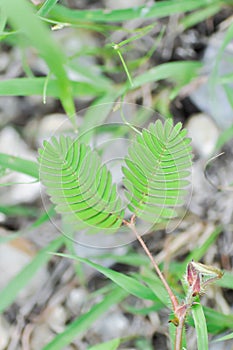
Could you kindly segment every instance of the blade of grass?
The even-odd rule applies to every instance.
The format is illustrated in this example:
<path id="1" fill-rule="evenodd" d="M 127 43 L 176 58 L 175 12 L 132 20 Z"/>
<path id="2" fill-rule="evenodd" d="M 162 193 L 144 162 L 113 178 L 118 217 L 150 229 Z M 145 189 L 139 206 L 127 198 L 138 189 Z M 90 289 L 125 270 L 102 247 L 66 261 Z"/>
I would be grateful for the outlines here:
<path id="1" fill-rule="evenodd" d="M 165 63 L 153 68 L 138 76 L 133 79 L 134 84 L 133 88 L 138 88 L 145 84 L 150 82 L 154 82 L 159 80 L 166 79 L 174 80 L 180 84 L 186 84 L 197 75 L 198 71 L 201 67 L 201 63 L 193 61 L 187 61 L 181 62 L 173 62 Z"/>
<path id="2" fill-rule="evenodd" d="M 2 153 L 0 153 L 0 166 L 9 169 L 22 173 L 29 175 L 37 179 L 39 179 L 39 173 L 38 164 L 35 162 L 17 157 Z"/>
<path id="3" fill-rule="evenodd" d="M 133 266 L 142 266 L 149 265 L 149 262 L 147 257 L 146 256 L 128 252 L 127 255 L 124 255 L 106 254 L 90 257 L 93 259 L 110 259 L 114 261 L 114 262 L 121 263 Z"/>
<path id="4" fill-rule="evenodd" d="M 4 29 L 6 25 L 7 19 L 7 17 L 4 11 L 2 11 L 4 10 L 0 11 L 0 33 L 3 34 Z"/>
<path id="5" fill-rule="evenodd" d="M 185 16 L 180 22 L 184 30 L 185 30 L 196 25 L 197 24 L 204 21 L 210 17 L 214 16 L 214 15 L 220 11 L 222 4 L 220 3 L 215 3 L 211 5 L 209 5 L 205 8 Z"/>
<path id="6" fill-rule="evenodd" d="M 99 319 L 106 311 L 108 311 L 111 306 L 117 304 L 127 296 L 127 293 L 118 287 L 111 292 L 106 296 L 104 298 L 101 302 L 95 305 L 86 313 L 80 316 L 73 322 L 66 327 L 65 331 L 59 334 L 49 343 L 41 350 L 57 350 L 64 349 L 64 347 L 72 342 L 73 339 L 85 331 L 93 324 L 95 320 Z"/>
<path id="7" fill-rule="evenodd" d="M 131 305 L 125 304 L 123 305 L 123 309 L 126 310 L 126 311 L 136 315 L 141 315 L 148 316 L 149 313 L 154 312 L 161 310 L 164 306 L 165 305 L 157 303 L 151 306 L 152 307 L 137 308 Z"/>
<path id="8" fill-rule="evenodd" d="M 41 95 L 42 97 L 44 86 L 46 83 L 46 78 L 39 77 L 37 78 L 21 78 L 6 80 L 0 82 L 0 95 L 7 96 L 22 96 Z M 103 86 L 99 86 L 96 82 L 96 85 L 92 80 L 92 83 L 82 82 L 77 82 L 71 81 L 70 83 L 72 88 L 72 92 L 73 96 L 97 96 L 107 91 Z M 59 91 L 59 87 L 58 80 L 52 79 L 54 80 L 49 80 L 47 85 L 46 92 L 46 96 L 59 97 L 60 92 Z M 109 85 L 108 90 L 109 92 Z"/>
<path id="9" fill-rule="evenodd" d="M 232 87 L 228 86 L 230 85 L 224 84 L 223 83 L 223 88 L 227 97 L 229 103 L 232 109 L 233 109 L 233 102 L 232 91 Z"/>
<path id="10" fill-rule="evenodd" d="M 229 271 L 224 271 L 224 274 L 222 278 L 216 282 L 218 285 L 224 288 L 233 289 L 233 273 Z"/>
<path id="11" fill-rule="evenodd" d="M 232 125 L 221 133 L 216 143 L 215 148 L 216 151 L 221 149 L 224 144 L 233 138 L 233 125 Z"/>
<path id="12" fill-rule="evenodd" d="M 192 260 L 199 261 L 216 240 L 222 231 L 222 226 L 217 226 L 213 231 L 210 236 L 206 239 L 206 241 L 201 244 L 202 245 L 198 247 L 193 249 L 187 257 L 184 262 L 183 265 L 186 269 L 187 264 Z"/>
<path id="13" fill-rule="evenodd" d="M 105 23 L 112 22 L 121 22 L 138 18 L 159 18 L 168 16 L 177 13 L 182 13 L 187 11 L 191 11 L 205 6 L 210 5 L 210 1 L 206 0 L 185 0 L 175 1 L 171 0 L 169 1 L 157 2 L 151 6 L 145 6 L 135 7 L 124 9 L 107 11 L 105 10 L 76 10 L 70 9 L 60 5 L 56 5 L 49 14 L 49 18 L 59 21 L 72 24 L 76 24 L 80 22 L 80 21 L 85 22 L 101 22 Z M 211 3 L 220 3 L 220 0 L 212 0 Z"/>
<path id="14" fill-rule="evenodd" d="M 223 341 L 229 340 L 233 339 L 233 332 L 229 334 L 221 337 L 212 341 L 213 343 Z"/>
<path id="15" fill-rule="evenodd" d="M 36 217 L 37 215 L 37 209 L 32 207 L 28 207 L 21 205 L 10 205 L 12 206 L 4 205 L 0 205 L 0 212 L 8 216 L 31 217 Z"/>
<path id="16" fill-rule="evenodd" d="M 119 346 L 121 341 L 119 338 L 118 338 L 107 342 L 99 344 L 89 347 L 88 346 L 88 350 L 114 350 L 118 349 Z"/>
<path id="17" fill-rule="evenodd" d="M 143 299 L 155 300 L 156 297 L 154 293 L 147 287 L 139 282 L 134 278 L 123 274 L 118 272 L 102 266 L 98 264 L 94 263 L 87 259 L 74 255 L 58 253 L 56 253 L 56 255 L 64 257 L 82 262 L 92 267 L 104 275 L 129 293 Z"/>
<path id="18" fill-rule="evenodd" d="M 182 279 L 183 276 L 186 270 L 187 265 L 192 259 L 196 261 L 199 261 L 205 254 L 209 248 L 215 241 L 219 235 L 222 231 L 222 227 L 218 225 L 213 231 L 206 240 L 205 242 L 202 242 L 201 246 L 198 246 L 190 252 L 190 253 L 186 258 L 184 262 L 180 263 L 174 261 L 169 267 L 171 273 L 172 271 L 173 277 L 173 278 L 177 277 L 177 281 Z M 216 283 L 221 283 L 222 281 L 220 280 Z"/>
<path id="19" fill-rule="evenodd" d="M 51 72 L 57 77 L 59 89 L 59 93 L 64 109 L 71 119 L 72 121 L 75 114 L 75 108 L 72 96 L 72 89 L 67 75 L 64 66 L 66 62 L 66 58 L 63 54 L 63 50 L 59 47 L 52 38 L 46 24 L 33 14 L 35 9 L 27 0 L 17 0 L 17 7 L 14 0 L 2 0 L 0 7 L 7 15 L 8 19 L 15 29 L 17 29 L 26 36 L 31 45 L 35 47 L 46 62 Z"/>
<path id="20" fill-rule="evenodd" d="M 227 329 L 233 329 L 233 314 L 227 315 L 224 314 L 207 307 L 203 307 L 204 312 L 206 320 L 207 325 L 207 329 L 209 333 L 215 334 L 223 331 Z"/>
<path id="21" fill-rule="evenodd" d="M 113 107 L 114 102 L 118 98 L 121 93 L 118 89 L 114 91 L 110 91 L 102 96 L 96 99 L 88 109 L 84 117 L 84 121 L 79 130 L 80 130 L 79 139 L 83 142 L 89 142 L 93 134 L 93 132 L 94 128 L 99 126 L 103 124 L 103 123 L 107 118 Z"/>
<path id="22" fill-rule="evenodd" d="M 59 0 L 46 0 L 42 5 L 39 10 L 38 9 L 37 15 L 42 16 L 46 16 L 52 9 L 54 7 L 58 1 Z"/>
<path id="23" fill-rule="evenodd" d="M 168 294 L 163 285 L 161 281 L 157 275 L 155 275 L 154 271 L 153 271 L 147 267 L 143 266 L 143 270 L 140 277 L 140 275 L 137 277 L 142 279 L 144 283 L 146 283 L 149 287 L 155 294 L 159 300 L 165 307 L 169 307 L 169 309 L 171 305 L 170 304 Z"/>
<path id="24" fill-rule="evenodd" d="M 196 303 L 198 304 L 193 305 L 192 309 L 192 313 L 194 321 L 197 338 L 197 342 L 198 350 L 208 350 L 208 335 L 206 321 L 204 313 L 202 307 L 200 303 Z"/>
<path id="25" fill-rule="evenodd" d="M 4 289 L 0 291 L 0 312 L 3 312 L 15 299 L 20 290 L 31 280 L 40 267 L 47 263 L 47 261 L 52 257 L 47 252 L 55 251 L 62 245 L 64 241 L 63 236 L 61 236 L 54 240 L 47 246 L 41 250 L 39 252 L 28 265 L 25 266 L 7 285 Z"/>

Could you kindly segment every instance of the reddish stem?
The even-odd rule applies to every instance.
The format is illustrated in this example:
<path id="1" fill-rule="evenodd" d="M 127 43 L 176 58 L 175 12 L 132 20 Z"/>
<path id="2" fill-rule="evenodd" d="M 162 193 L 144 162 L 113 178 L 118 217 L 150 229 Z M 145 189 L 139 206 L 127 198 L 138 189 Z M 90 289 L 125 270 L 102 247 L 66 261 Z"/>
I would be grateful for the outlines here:
<path id="1" fill-rule="evenodd" d="M 179 304 L 176 297 L 172 291 L 165 278 L 162 273 L 160 269 L 149 250 L 144 241 L 137 231 L 134 224 L 135 217 L 133 215 L 130 222 L 124 221 L 124 224 L 128 226 L 134 233 L 139 242 L 149 258 L 153 266 L 157 273 L 165 288 L 166 289 L 170 299 L 173 307 L 174 313 L 176 313 L 176 310 L 179 306 Z"/>
<path id="2" fill-rule="evenodd" d="M 184 325 L 185 321 L 185 317 L 181 317 L 183 318 L 179 319 L 179 324 L 176 329 L 175 345 L 175 349 L 173 350 L 181 350 L 182 346 L 182 338 Z"/>

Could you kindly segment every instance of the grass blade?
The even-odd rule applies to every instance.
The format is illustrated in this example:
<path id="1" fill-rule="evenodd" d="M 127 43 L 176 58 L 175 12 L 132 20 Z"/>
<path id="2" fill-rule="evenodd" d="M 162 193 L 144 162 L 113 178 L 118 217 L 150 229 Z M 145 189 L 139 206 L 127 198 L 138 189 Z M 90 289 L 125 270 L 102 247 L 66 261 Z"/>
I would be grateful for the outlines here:
<path id="1" fill-rule="evenodd" d="M 222 313 L 212 309 L 204 306 L 203 308 L 207 324 L 207 329 L 209 333 L 214 334 L 221 332 L 228 329 L 233 329 L 233 315 L 231 314 L 226 315 Z"/>
<path id="2" fill-rule="evenodd" d="M 219 3 L 215 3 L 211 5 L 210 5 L 205 8 L 190 14 L 190 15 L 185 16 L 181 21 L 184 31 L 185 30 L 196 25 L 197 24 L 213 16 L 221 10 L 221 4 Z"/>
<path id="3" fill-rule="evenodd" d="M 197 340 L 198 350 L 208 350 L 208 334 L 207 329 L 205 316 L 201 305 L 200 302 L 192 307 L 192 313 L 195 325 L 195 328 L 197 336 Z"/>
<path id="4" fill-rule="evenodd" d="M 33 7 L 27 0 L 17 0 L 17 7 L 16 5 L 16 1 L 12 0 L 2 0 L 0 7 L 6 14 L 10 22 L 15 29 L 19 29 L 21 33 L 25 35 L 31 45 L 35 47 L 46 62 L 51 72 L 57 77 L 61 101 L 66 112 L 72 119 L 75 113 L 75 108 L 72 96 L 72 90 L 64 66 L 66 62 L 66 58 L 63 54 L 63 50 L 58 46 L 52 38 L 48 29 L 44 22 L 42 22 L 39 18 L 35 16 Z"/>
<path id="5" fill-rule="evenodd" d="M 233 339 L 233 333 L 231 333 L 229 334 L 224 336 L 213 341 L 214 342 L 226 341 L 227 340 Z"/>
<path id="6" fill-rule="evenodd" d="M 156 2 L 154 5 L 146 7 L 147 6 L 134 7 L 126 9 L 122 9 L 109 11 L 103 10 L 76 10 L 70 9 L 60 5 L 56 5 L 52 10 L 49 17 L 54 20 L 63 22 L 64 23 L 77 24 L 80 22 L 101 22 L 105 23 L 114 22 L 121 22 L 138 18 L 159 18 L 168 16 L 177 13 L 181 13 L 194 10 L 205 6 L 210 4 L 210 1 L 206 0 L 182 0 L 178 1 L 170 0 L 171 1 Z M 211 1 L 214 3 L 219 3 L 220 1 Z"/>
<path id="7" fill-rule="evenodd" d="M 133 89 L 141 86 L 147 83 L 156 81 L 164 79 L 169 79 L 174 80 L 178 82 L 183 85 L 187 84 L 191 79 L 195 77 L 201 67 L 201 63 L 193 61 L 186 61 L 184 62 L 181 61 L 177 62 L 173 62 L 165 63 L 153 68 L 138 76 L 133 79 L 134 84 Z"/>
<path id="8" fill-rule="evenodd" d="M 216 143 L 215 147 L 215 151 L 217 151 L 223 147 L 223 145 L 233 138 L 233 125 L 231 125 L 231 126 L 222 132 L 219 137 Z"/>
<path id="9" fill-rule="evenodd" d="M 38 11 L 37 14 L 42 17 L 47 15 L 52 9 L 56 4 L 59 1 L 57 0 L 46 0 Z"/>
<path id="10" fill-rule="evenodd" d="M 118 348 L 120 344 L 120 339 L 118 338 L 107 342 L 92 346 L 93 347 L 88 348 L 88 350 L 114 350 L 118 349 Z"/>
<path id="11" fill-rule="evenodd" d="M 40 78 L 22 78 L 0 81 L 0 95 L 9 96 L 21 96 L 42 95 L 44 87 L 46 83 L 46 78 L 38 77 Z M 106 91 L 102 86 L 96 85 L 92 82 L 91 84 L 86 82 L 76 82 L 70 82 L 72 88 L 72 92 L 73 96 L 97 96 Z M 49 80 L 46 91 L 46 96 L 59 97 L 60 92 L 59 91 L 59 85 L 58 80 L 52 79 L 54 80 Z"/>
<path id="12" fill-rule="evenodd" d="M 64 332 L 59 334 L 49 343 L 41 350 L 58 350 L 63 349 L 67 345 L 76 337 L 81 334 L 89 328 L 93 323 L 93 322 L 101 317 L 101 315 L 108 311 L 111 306 L 118 303 L 126 297 L 127 293 L 121 289 L 117 287 L 110 293 L 104 297 L 103 301 L 95 305 L 86 313 L 77 318 L 74 322 L 67 326 Z"/>
<path id="13" fill-rule="evenodd" d="M 93 134 L 94 128 L 99 126 L 102 125 L 107 118 L 113 107 L 115 100 L 119 97 L 120 93 L 120 92 L 116 90 L 117 91 L 110 91 L 102 96 L 96 99 L 88 109 L 84 117 L 84 119 L 83 123 L 80 128 L 80 134 L 79 139 L 80 137 L 81 142 L 86 142 L 87 144 L 90 140 Z"/>
<path id="14" fill-rule="evenodd" d="M 29 175 L 37 179 L 39 179 L 39 173 L 38 164 L 35 162 L 17 157 L 2 153 L 0 153 L 0 166 L 5 168 L 8 169 L 22 173 Z"/>
<path id="15" fill-rule="evenodd" d="M 131 294 L 134 295 L 139 298 L 153 300 L 153 302 L 156 298 L 155 294 L 147 287 L 139 282 L 135 279 L 131 277 L 110 269 L 102 266 L 98 264 L 94 263 L 87 259 L 79 257 L 75 255 L 71 255 L 67 254 L 57 253 L 56 255 L 65 257 L 79 261 L 87 264 L 106 276 L 108 278 L 118 285 L 126 291 Z"/>
<path id="16" fill-rule="evenodd" d="M 47 252 L 55 251 L 63 244 L 64 240 L 63 236 L 60 236 L 39 252 L 28 265 L 27 265 L 14 277 L 0 293 L 0 312 L 3 312 L 15 299 L 20 290 L 30 281 L 41 266 L 47 263 L 51 256 Z"/>

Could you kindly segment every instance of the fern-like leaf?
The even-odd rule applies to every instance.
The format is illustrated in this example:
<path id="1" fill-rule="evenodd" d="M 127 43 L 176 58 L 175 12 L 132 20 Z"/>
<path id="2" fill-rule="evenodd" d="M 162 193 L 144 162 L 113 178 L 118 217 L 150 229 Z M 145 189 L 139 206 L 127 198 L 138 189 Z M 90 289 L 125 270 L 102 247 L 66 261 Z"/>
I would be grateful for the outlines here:
<path id="1" fill-rule="evenodd" d="M 101 164 L 98 154 L 89 147 L 80 143 L 78 139 L 74 139 L 62 136 L 58 139 L 53 137 L 50 142 L 45 141 L 42 149 L 39 150 L 40 176 L 42 182 L 46 187 L 48 193 L 51 197 L 52 202 L 56 204 L 56 209 L 69 223 L 74 224 L 80 229 L 84 228 L 111 229 L 111 232 L 116 230 L 121 226 L 124 213 L 122 209 L 121 201 L 117 195 L 116 186 L 112 184 L 112 177 L 106 166 Z"/>
<path id="2" fill-rule="evenodd" d="M 174 126 L 170 120 L 166 120 L 164 126 L 159 119 L 156 123 L 150 125 L 148 129 L 143 129 L 142 133 L 136 137 L 134 141 L 129 148 L 128 155 L 125 160 L 126 166 L 122 167 L 125 177 L 123 181 L 126 188 L 126 196 L 128 200 L 128 207 L 132 213 L 148 222 L 155 223 L 172 218 L 176 216 L 175 208 L 184 203 L 184 197 L 187 193 L 187 186 L 190 182 L 186 180 L 189 175 L 192 162 L 190 139 L 186 137 L 186 129 L 181 130 L 182 124 L 179 123 Z"/>

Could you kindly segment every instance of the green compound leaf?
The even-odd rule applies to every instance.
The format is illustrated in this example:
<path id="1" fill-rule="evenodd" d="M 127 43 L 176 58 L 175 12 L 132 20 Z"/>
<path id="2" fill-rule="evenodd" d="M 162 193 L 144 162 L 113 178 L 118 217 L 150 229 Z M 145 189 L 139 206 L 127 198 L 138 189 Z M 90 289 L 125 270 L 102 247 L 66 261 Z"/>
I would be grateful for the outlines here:
<path id="1" fill-rule="evenodd" d="M 150 125 L 148 129 L 143 129 L 142 133 L 136 137 L 129 149 L 127 158 L 125 160 L 126 166 L 123 167 L 124 179 L 124 184 L 126 188 L 126 196 L 129 202 L 128 205 L 129 210 L 137 216 L 151 223 L 157 223 L 164 220 L 168 220 L 176 216 L 175 208 L 183 204 L 189 182 L 187 178 L 190 174 L 190 170 L 192 163 L 192 156 L 191 152 L 190 139 L 186 137 L 187 130 L 181 130 L 182 124 L 179 123 L 174 126 L 169 118 L 164 124 L 159 120 L 155 123 Z"/>
<path id="2" fill-rule="evenodd" d="M 98 154 L 89 147 L 79 142 L 79 139 L 74 139 L 62 136 L 58 139 L 53 137 L 50 142 L 44 141 L 44 148 L 39 150 L 40 176 L 42 183 L 47 187 L 47 191 L 51 198 L 52 202 L 56 204 L 56 210 L 70 223 L 76 225 L 79 229 L 88 228 L 93 231 L 101 229 L 107 229 L 114 232 L 121 226 L 124 214 L 121 202 L 117 194 L 116 185 L 112 185 L 112 177 L 106 166 L 101 164 Z"/>

